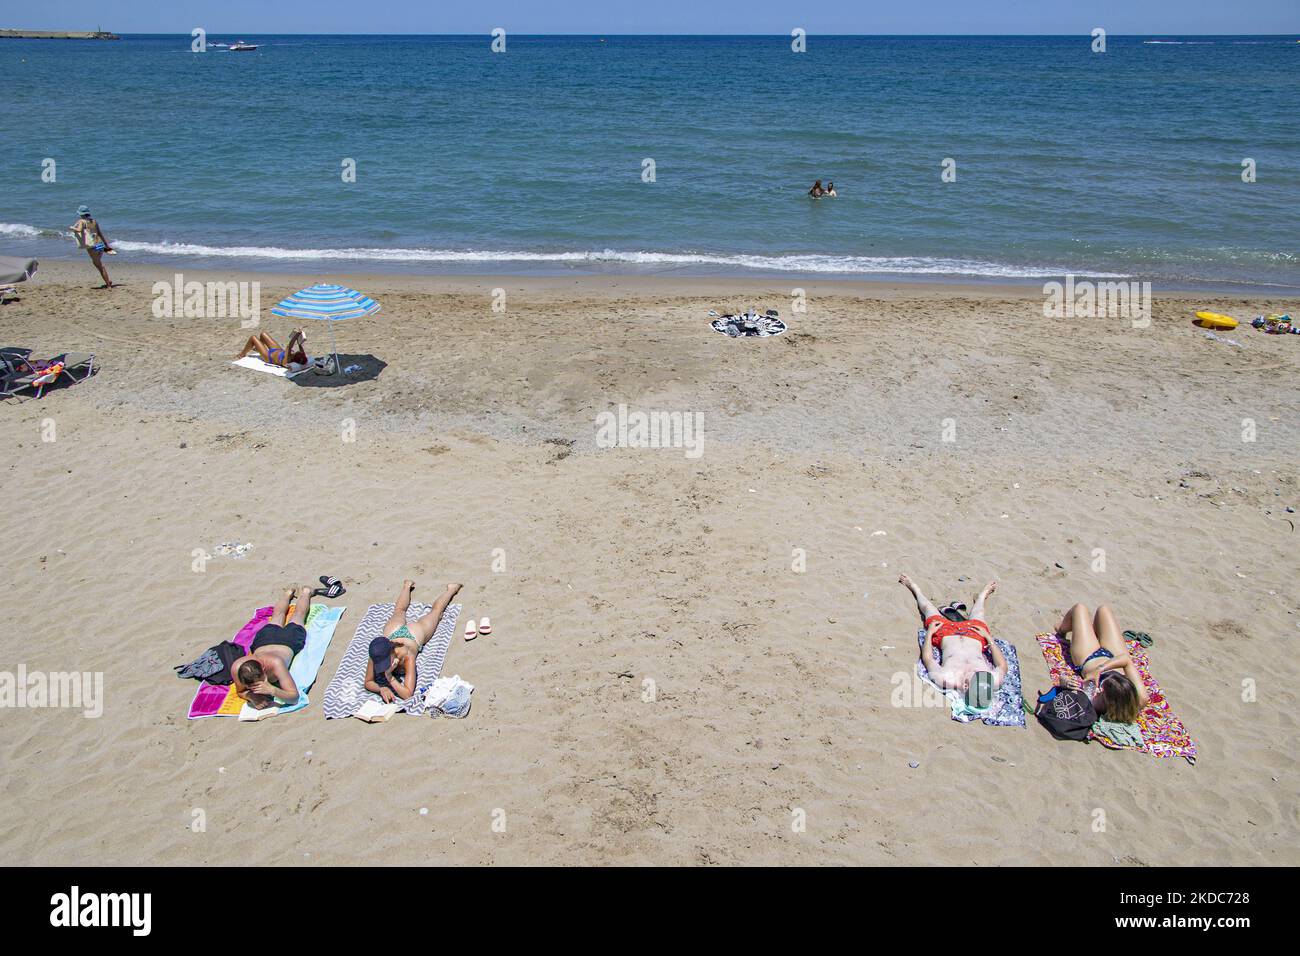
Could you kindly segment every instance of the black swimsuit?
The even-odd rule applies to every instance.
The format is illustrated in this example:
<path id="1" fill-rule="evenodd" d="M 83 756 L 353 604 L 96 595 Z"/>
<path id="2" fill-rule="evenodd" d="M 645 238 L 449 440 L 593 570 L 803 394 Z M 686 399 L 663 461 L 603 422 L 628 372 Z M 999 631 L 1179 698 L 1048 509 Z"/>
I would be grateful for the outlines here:
<path id="1" fill-rule="evenodd" d="M 254 652 L 263 647 L 273 645 L 286 646 L 296 655 L 302 651 L 305 645 L 306 637 L 305 627 L 295 622 L 285 625 L 265 624 L 256 634 L 250 646 L 250 653 Z"/>

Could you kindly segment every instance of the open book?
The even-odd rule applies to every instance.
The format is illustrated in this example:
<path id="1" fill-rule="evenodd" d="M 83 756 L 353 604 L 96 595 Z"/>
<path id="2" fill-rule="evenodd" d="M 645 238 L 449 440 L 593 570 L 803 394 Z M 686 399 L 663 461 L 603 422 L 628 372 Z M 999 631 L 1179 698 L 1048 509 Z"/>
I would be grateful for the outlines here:
<path id="1" fill-rule="evenodd" d="M 361 706 L 352 716 L 367 722 L 384 722 L 400 710 L 400 703 L 383 703 L 377 700 L 371 699 Z"/>
<path id="2" fill-rule="evenodd" d="M 258 721 L 278 715 L 282 710 L 279 706 L 268 707 L 260 710 L 252 707 L 246 704 L 240 710 L 238 719 L 241 721 Z"/>

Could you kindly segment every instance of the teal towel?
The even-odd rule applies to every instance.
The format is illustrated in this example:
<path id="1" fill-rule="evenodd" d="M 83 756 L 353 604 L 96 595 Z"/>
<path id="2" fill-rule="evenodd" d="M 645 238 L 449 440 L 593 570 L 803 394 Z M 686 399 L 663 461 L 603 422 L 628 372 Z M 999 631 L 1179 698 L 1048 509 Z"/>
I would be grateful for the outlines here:
<path id="1" fill-rule="evenodd" d="M 1145 745 L 1140 726 L 1135 723 L 1120 723 L 1108 721 L 1104 719 L 1098 719 L 1094 724 L 1092 729 L 1098 734 L 1104 736 L 1120 745 L 1141 748 Z"/>
<path id="2" fill-rule="evenodd" d="M 953 719 L 963 722 L 967 722 L 977 719 L 981 719 L 989 715 L 993 708 L 992 704 L 982 708 L 976 707 L 967 703 L 964 697 L 954 691 L 945 695 L 950 703 Z"/>

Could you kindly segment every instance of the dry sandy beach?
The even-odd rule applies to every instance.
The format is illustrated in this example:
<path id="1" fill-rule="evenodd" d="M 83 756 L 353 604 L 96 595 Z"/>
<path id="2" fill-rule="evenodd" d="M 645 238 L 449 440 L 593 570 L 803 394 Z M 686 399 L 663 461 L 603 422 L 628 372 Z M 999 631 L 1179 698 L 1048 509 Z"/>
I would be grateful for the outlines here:
<path id="1" fill-rule="evenodd" d="M 1247 317 L 1300 304 L 1251 296 L 1158 295 L 1150 329 L 1119 319 L 1045 320 L 1040 289 L 750 280 L 330 277 L 379 298 L 383 313 L 338 326 L 340 352 L 384 362 L 377 377 L 333 387 L 304 386 L 230 365 L 245 335 L 237 319 L 155 319 L 150 285 L 176 271 L 108 262 L 120 289 L 97 291 L 89 263 L 49 263 L 0 314 L 0 345 L 96 352 L 101 369 L 90 381 L 0 409 L 7 607 L 0 670 L 103 671 L 106 703 L 98 720 L 69 709 L 0 709 L 0 852 L 9 864 L 1010 864 L 1300 864 L 1295 651 L 1300 632 L 1297 545 L 1300 339 L 1237 329 L 1238 349 L 1190 326 L 1192 310 L 1207 307 Z M 944 708 L 892 706 L 893 676 L 913 669 L 917 612 L 897 576 L 905 570 L 936 599 L 969 599 L 990 578 L 1001 584 L 988 609 L 993 632 L 1017 645 L 1029 697 L 1049 683 L 1035 639 L 1074 601 L 1113 606 L 1122 626 L 1152 633 L 1151 667 L 1201 750 L 1198 764 L 1054 740 L 1031 719 L 1026 729 L 956 724 Z M 408 575 L 424 601 L 459 580 L 466 614 L 492 616 L 493 636 L 452 644 L 444 670 L 477 686 L 468 719 L 324 720 L 319 700 L 367 604 L 387 602 Z M 283 586 L 337 574 L 348 605 L 307 710 L 257 725 L 184 717 L 194 687 L 170 669 L 232 634 Z M 595 417 L 618 407 L 703 413 L 703 451 L 597 447 Z M 778 308 L 792 329 L 780 338 L 733 341 L 708 329 L 708 308 Z M 236 276 L 262 282 L 263 326 L 283 342 L 291 329 L 269 306 L 319 276 Z M 224 542 L 252 542 L 246 559 L 214 557 L 196 574 L 192 554 Z M 807 313 L 791 314 L 791 286 L 807 289 Z M 326 330 L 307 328 L 311 349 L 326 350 Z M 506 289 L 506 311 L 491 310 L 496 287 Z"/>

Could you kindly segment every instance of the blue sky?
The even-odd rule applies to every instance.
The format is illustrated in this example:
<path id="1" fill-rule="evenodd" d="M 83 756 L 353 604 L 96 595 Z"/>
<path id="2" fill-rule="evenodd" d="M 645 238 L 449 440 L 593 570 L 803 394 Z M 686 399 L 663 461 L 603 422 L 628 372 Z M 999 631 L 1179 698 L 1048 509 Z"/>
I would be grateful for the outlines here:
<path id="1" fill-rule="evenodd" d="M 786 34 L 797 25 L 813 34 L 905 34 L 910 33 L 1085 34 L 1098 25 L 1117 35 L 1230 34 L 1300 33 L 1300 0 L 1055 0 L 920 0 L 888 3 L 869 0 L 603 0 L 480 0 L 474 3 L 450 3 L 445 0 L 382 0 L 366 3 L 353 0 L 125 0 L 0 0 L 0 27 L 84 30 L 99 26 L 122 33 L 154 32 L 185 33 L 200 25 L 212 33 L 487 33 L 497 25 L 515 33 L 739 33 Z"/>

